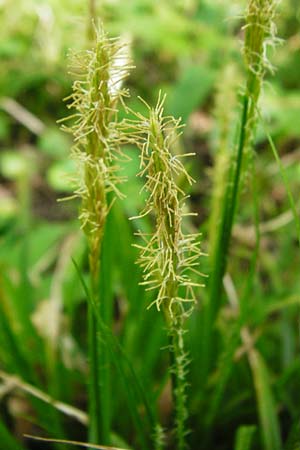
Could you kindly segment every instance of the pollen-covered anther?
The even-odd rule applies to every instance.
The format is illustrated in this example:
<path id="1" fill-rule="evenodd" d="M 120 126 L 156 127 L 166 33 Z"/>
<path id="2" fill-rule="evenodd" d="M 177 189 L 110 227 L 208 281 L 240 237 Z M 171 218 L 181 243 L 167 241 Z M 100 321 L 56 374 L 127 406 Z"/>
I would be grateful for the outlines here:
<path id="1" fill-rule="evenodd" d="M 126 120 L 126 128 L 134 131 L 134 135 L 137 144 L 141 151 L 139 176 L 146 180 L 142 190 L 149 194 L 144 208 L 137 218 L 151 215 L 156 219 L 155 232 L 150 235 L 138 233 L 143 243 L 135 245 L 140 251 L 139 263 L 143 271 L 143 284 L 147 290 L 157 290 L 156 298 L 149 306 L 155 305 L 159 311 L 163 306 L 170 316 L 175 317 L 179 312 L 184 315 L 189 314 L 196 301 L 195 290 L 203 285 L 193 279 L 202 275 L 197 268 L 199 264 L 199 258 L 202 254 L 198 234 L 184 234 L 182 224 L 183 218 L 194 213 L 183 212 L 187 195 L 177 183 L 177 179 L 184 177 L 190 185 L 193 181 L 192 177 L 188 174 L 181 161 L 182 156 L 194 156 L 190 152 L 185 155 L 172 155 L 171 146 L 178 138 L 181 128 L 180 121 L 163 115 L 165 97 L 160 94 L 156 106 L 152 109 L 144 100 L 150 117 L 143 117 L 140 113 L 136 114 L 131 111 L 135 116 L 135 120 Z M 187 303 L 191 306 L 186 308 Z"/>
<path id="2" fill-rule="evenodd" d="M 116 197 L 123 198 L 124 196 L 118 186 L 125 181 L 126 177 L 119 175 L 120 169 L 118 163 L 129 158 L 122 153 L 120 146 L 123 140 L 123 131 L 117 119 L 118 105 L 128 94 L 127 90 L 122 88 L 123 81 L 127 77 L 131 67 L 128 46 L 120 39 L 109 39 L 103 29 L 95 29 L 96 36 L 94 48 L 88 51 L 72 55 L 73 71 L 78 79 L 73 82 L 73 93 L 66 99 L 69 103 L 67 107 L 76 111 L 62 122 L 73 121 L 71 126 L 63 125 L 63 129 L 73 135 L 74 143 L 72 150 L 72 156 L 76 163 L 78 168 L 77 184 L 74 195 L 81 198 L 81 211 L 79 216 L 81 226 L 87 237 L 90 248 L 99 253 L 104 225 L 106 217 L 111 207 L 111 201 L 108 205 L 107 195 L 111 193 Z"/>

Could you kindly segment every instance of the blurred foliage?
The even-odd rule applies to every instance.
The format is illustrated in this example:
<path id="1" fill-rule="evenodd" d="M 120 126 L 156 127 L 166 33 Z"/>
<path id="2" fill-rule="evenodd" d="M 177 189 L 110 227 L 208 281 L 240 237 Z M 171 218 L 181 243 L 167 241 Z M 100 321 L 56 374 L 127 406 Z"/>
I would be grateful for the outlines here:
<path id="1" fill-rule="evenodd" d="M 71 92 L 72 77 L 67 61 L 69 49 L 86 49 L 89 18 L 88 5 L 84 0 L 1 0 L 0 5 L 0 293 L 0 378 L 2 372 L 15 375 L 57 399 L 85 410 L 87 369 L 85 324 L 86 316 L 85 296 L 72 261 L 76 261 L 85 277 L 87 266 L 86 246 L 78 229 L 77 202 L 56 202 L 72 191 L 71 179 L 74 167 L 68 156 L 72 143 L 55 122 L 68 114 L 62 99 Z M 215 367 L 206 386 L 199 386 L 199 351 L 201 304 L 206 298 L 205 288 L 201 293 L 198 313 L 190 321 L 189 345 L 192 362 L 190 368 L 191 449 L 238 450 L 271 448 L 272 435 L 280 448 L 280 439 L 287 443 L 286 449 L 298 449 L 300 404 L 299 325 L 300 281 L 298 270 L 300 262 L 295 227 L 279 169 L 272 156 L 263 127 L 258 128 L 256 147 L 257 184 L 261 233 L 260 252 L 254 277 L 250 273 L 255 241 L 251 188 L 245 178 L 232 244 L 229 269 L 234 291 L 245 302 L 244 321 L 240 323 L 226 298 L 217 322 L 220 338 L 215 353 Z M 191 202 L 199 214 L 190 227 L 199 227 L 203 233 L 203 246 L 207 248 L 207 240 L 213 166 L 221 126 L 215 112 L 216 87 L 222 82 L 225 68 L 233 65 L 237 96 L 243 81 L 241 16 L 246 0 L 130 0 L 102 0 L 97 3 L 97 15 L 104 23 L 111 36 L 120 35 L 130 40 L 135 69 L 128 82 L 132 95 L 128 106 L 143 109 L 135 96 L 140 95 L 151 104 L 160 89 L 167 92 L 166 112 L 182 117 L 187 124 L 180 146 L 197 155 L 191 169 L 196 182 L 191 193 Z M 129 147 L 128 154 L 133 157 L 124 170 L 130 181 L 123 189 L 127 196 L 123 203 L 115 202 L 106 238 L 106 261 L 113 261 L 111 272 L 115 313 L 114 331 L 131 362 L 152 405 L 159 399 L 159 414 L 166 425 L 170 420 L 170 401 L 166 376 L 167 357 L 160 349 L 165 346 L 163 325 L 155 310 L 145 311 L 151 299 L 138 283 L 141 279 L 133 246 L 136 225 L 126 219 L 141 210 L 140 180 L 135 178 L 139 162 L 137 154 Z M 277 19 L 278 34 L 282 39 L 270 56 L 275 72 L 268 77 L 261 103 L 262 112 L 280 155 L 298 208 L 300 143 L 300 36 L 299 32 L 300 8 L 298 0 L 281 0 Z M 83 440 L 87 435 L 83 424 L 74 427 L 74 422 L 50 404 L 24 392 L 18 384 L 3 379 L 0 389 L 0 441 L 4 448 L 10 450 L 45 448 L 23 438 L 24 432 Z M 142 421 L 145 416 L 144 407 L 133 382 L 132 393 L 120 380 L 120 366 L 112 368 L 114 444 L 118 446 L 140 448 L 142 429 L 138 429 L 133 419 L 135 402 Z M 256 352 L 249 360 L 239 334 L 245 325 L 251 333 Z M 120 355 L 121 364 L 126 366 L 127 385 L 131 383 L 130 371 Z M 143 220 L 139 226 L 149 230 L 149 221 Z M 203 261 L 203 272 L 209 272 L 208 261 Z M 68 448 L 57 444 L 54 448 Z"/>

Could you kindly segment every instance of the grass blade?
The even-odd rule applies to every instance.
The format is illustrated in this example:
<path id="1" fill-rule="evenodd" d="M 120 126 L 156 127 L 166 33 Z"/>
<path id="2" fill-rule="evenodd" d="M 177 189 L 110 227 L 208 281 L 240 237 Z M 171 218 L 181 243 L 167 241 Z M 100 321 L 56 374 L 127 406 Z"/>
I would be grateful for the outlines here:
<path id="1" fill-rule="evenodd" d="M 234 450 L 251 450 L 252 445 L 252 441 L 256 430 L 256 427 L 251 425 L 244 425 L 239 427 L 237 431 Z"/>
<path id="2" fill-rule="evenodd" d="M 140 383 L 132 365 L 119 343 L 108 327 L 103 322 L 95 303 L 83 278 L 79 268 L 75 261 L 73 260 L 79 278 L 88 301 L 92 308 L 96 318 L 100 332 L 98 336 L 101 345 L 105 344 L 107 347 L 111 358 L 119 374 L 121 380 L 124 385 L 124 390 L 127 396 L 128 404 L 137 431 L 139 435 L 139 439 L 141 444 L 141 448 L 146 450 L 148 447 L 146 435 L 150 433 L 154 428 L 156 421 L 152 410 L 148 402 L 146 393 Z M 139 406 L 141 401 L 145 409 L 146 415 L 142 418 L 140 413 Z"/>
<path id="3" fill-rule="evenodd" d="M 223 206 L 221 221 L 217 238 L 216 247 L 213 257 L 212 264 L 213 270 L 209 280 L 209 299 L 203 311 L 203 334 L 201 340 L 202 345 L 201 350 L 202 359 L 201 364 L 201 384 L 204 385 L 211 365 L 211 358 L 214 353 L 213 335 L 214 335 L 213 325 L 221 304 L 222 292 L 222 283 L 226 268 L 227 260 L 232 228 L 237 204 L 238 192 L 242 167 L 243 155 L 246 136 L 246 130 L 249 102 L 248 96 L 244 95 L 242 117 L 240 128 L 239 142 L 236 154 L 232 158 Z"/>
<path id="4" fill-rule="evenodd" d="M 270 380 L 268 371 L 264 361 L 259 352 L 255 350 L 251 350 L 249 353 L 249 360 L 253 376 L 257 399 L 258 409 L 261 424 L 263 445 L 265 450 L 281 450 L 282 446 L 279 422 L 276 412 L 275 400 L 270 385 Z"/>

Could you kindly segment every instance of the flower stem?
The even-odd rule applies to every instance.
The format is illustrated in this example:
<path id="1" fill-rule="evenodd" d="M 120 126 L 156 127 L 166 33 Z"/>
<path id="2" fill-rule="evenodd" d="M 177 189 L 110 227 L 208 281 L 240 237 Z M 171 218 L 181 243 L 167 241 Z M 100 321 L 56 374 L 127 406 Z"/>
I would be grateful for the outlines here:
<path id="1" fill-rule="evenodd" d="M 87 240 L 91 290 L 94 307 L 88 306 L 88 338 L 90 373 L 89 384 L 89 407 L 90 419 L 89 442 L 110 445 L 110 424 L 111 418 L 109 362 L 108 353 L 102 340 L 100 340 L 100 328 L 95 316 L 95 309 L 101 316 L 104 323 L 109 327 L 112 307 L 111 298 L 105 291 L 105 280 L 101 280 L 101 265 L 104 230 L 112 200 L 117 196 L 123 197 L 117 186 L 125 179 L 118 175 L 119 171 L 118 163 L 123 155 L 120 148 L 120 134 L 118 130 L 117 106 L 120 100 L 128 95 L 127 90 L 122 88 L 122 83 L 128 74 L 128 47 L 118 39 L 109 39 L 103 29 L 98 29 L 92 24 L 95 35 L 92 49 L 74 56 L 75 69 L 79 77 L 73 84 L 73 93 L 68 99 L 72 101 L 67 107 L 75 109 L 75 113 L 65 120 L 75 120 L 71 127 L 64 127 L 65 131 L 72 133 L 74 140 L 72 155 L 78 166 L 77 188 L 74 195 L 82 200 L 79 218 Z M 90 7 L 95 4 L 91 0 Z"/>
<path id="2" fill-rule="evenodd" d="M 177 131 L 180 127 L 179 121 L 171 117 L 164 117 L 163 113 L 164 97 L 160 94 L 155 108 L 151 108 L 147 105 L 149 112 L 149 117 L 142 117 L 137 114 L 138 121 L 127 121 L 128 128 L 134 130 L 134 141 L 141 149 L 141 169 L 140 176 L 145 175 L 146 180 L 145 189 L 149 194 L 142 216 L 153 212 L 155 217 L 155 228 L 153 234 L 147 235 L 139 233 L 145 246 L 139 245 L 140 253 L 139 261 L 144 273 L 144 280 L 142 284 L 147 286 L 148 290 L 156 289 L 157 293 L 155 301 L 158 310 L 162 310 L 166 324 L 169 343 L 170 366 L 169 370 L 171 378 L 174 409 L 174 431 L 176 442 L 174 447 L 178 450 L 183 450 L 187 448 L 186 439 L 186 424 L 188 417 L 186 402 L 187 398 L 186 394 L 187 354 L 184 349 L 184 321 L 191 313 L 196 302 L 195 289 L 203 285 L 193 281 L 192 274 L 197 274 L 200 278 L 202 274 L 198 271 L 200 251 L 199 240 L 199 234 L 184 234 L 182 222 L 185 215 L 183 202 L 186 197 L 184 193 L 177 183 L 179 175 L 185 176 L 190 185 L 193 181 L 186 171 L 179 158 L 170 153 L 170 137 L 174 138 L 178 137 Z"/>
<path id="3" fill-rule="evenodd" d="M 187 449 L 186 436 L 187 432 L 186 423 L 188 416 L 186 401 L 187 400 L 186 389 L 187 385 L 186 378 L 187 373 L 186 368 L 188 362 L 187 358 L 187 354 L 184 348 L 183 335 L 183 324 L 173 321 L 172 325 L 168 328 L 169 340 L 170 369 L 172 386 L 172 396 L 173 400 L 175 417 L 174 416 L 175 428 L 176 448 L 179 450 L 183 450 Z"/>
<path id="4" fill-rule="evenodd" d="M 238 139 L 231 161 L 231 166 L 228 174 L 223 205 L 216 243 L 212 257 L 212 271 L 209 284 L 209 298 L 203 310 L 202 336 L 200 345 L 201 363 L 200 368 L 201 386 L 206 386 L 208 374 L 212 367 L 213 361 L 212 357 L 215 353 L 215 333 L 214 324 L 221 305 L 223 289 L 222 284 L 226 269 L 233 224 L 238 201 L 238 196 L 242 172 L 246 169 L 246 162 L 251 160 L 252 156 L 251 148 L 253 144 L 257 119 L 257 106 L 266 70 L 271 66 L 266 57 L 266 48 L 274 42 L 275 27 L 273 22 L 276 4 L 276 0 L 249 0 L 245 16 L 245 37 L 244 50 L 246 74 L 245 92 L 241 100 L 241 118 L 239 126 Z"/>

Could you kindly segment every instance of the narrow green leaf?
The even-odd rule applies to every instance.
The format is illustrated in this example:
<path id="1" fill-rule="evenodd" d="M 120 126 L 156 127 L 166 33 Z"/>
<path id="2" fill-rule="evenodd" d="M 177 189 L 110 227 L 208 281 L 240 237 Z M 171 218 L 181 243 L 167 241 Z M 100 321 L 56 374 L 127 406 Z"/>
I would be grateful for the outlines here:
<path id="1" fill-rule="evenodd" d="M 241 320 L 237 320 L 233 326 L 230 335 L 226 341 L 224 347 L 224 351 L 220 353 L 218 360 L 217 367 L 218 367 L 217 372 L 216 385 L 210 403 L 206 418 L 210 429 L 216 417 L 219 410 L 222 399 L 233 368 L 234 362 L 234 355 L 237 348 L 240 342 L 240 332 L 242 324 Z"/>
<path id="2" fill-rule="evenodd" d="M 253 439 L 256 429 L 256 427 L 252 425 L 243 425 L 238 428 L 236 435 L 235 445 L 234 450 L 251 450 Z"/>
<path id="3" fill-rule="evenodd" d="M 265 450 L 282 450 L 282 445 L 280 431 L 279 420 L 277 416 L 275 400 L 271 388 L 269 374 L 263 358 L 257 350 L 252 350 L 249 354 L 249 360 L 253 376 L 256 393 L 258 410 L 260 419 L 263 445 Z"/>
<path id="4" fill-rule="evenodd" d="M 98 310 L 87 286 L 83 278 L 79 268 L 74 259 L 73 262 L 77 272 L 86 296 L 93 309 L 99 328 L 100 332 L 98 336 L 101 344 L 106 343 L 110 356 L 119 374 L 121 382 L 123 383 L 128 402 L 128 406 L 137 430 L 142 449 L 147 449 L 148 447 L 146 435 L 154 429 L 155 421 L 154 415 L 148 402 L 146 393 L 140 383 L 132 365 L 116 338 L 108 327 L 103 322 Z M 139 407 L 141 401 L 145 409 L 146 415 L 142 418 Z"/>
<path id="5" fill-rule="evenodd" d="M 237 148 L 231 159 L 224 199 L 220 225 L 216 242 L 216 247 L 212 256 L 212 272 L 209 281 L 209 299 L 204 305 L 202 322 L 201 327 L 203 331 L 200 343 L 201 347 L 200 351 L 201 357 L 200 373 L 201 383 L 204 387 L 212 364 L 212 356 L 215 352 L 214 333 L 215 335 L 214 323 L 221 305 L 223 289 L 222 283 L 226 268 L 232 229 L 237 206 L 245 143 L 246 139 L 246 129 L 248 117 L 249 103 L 249 99 L 245 94 L 243 100 L 241 124 L 239 129 L 238 142 Z"/>

